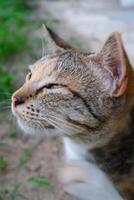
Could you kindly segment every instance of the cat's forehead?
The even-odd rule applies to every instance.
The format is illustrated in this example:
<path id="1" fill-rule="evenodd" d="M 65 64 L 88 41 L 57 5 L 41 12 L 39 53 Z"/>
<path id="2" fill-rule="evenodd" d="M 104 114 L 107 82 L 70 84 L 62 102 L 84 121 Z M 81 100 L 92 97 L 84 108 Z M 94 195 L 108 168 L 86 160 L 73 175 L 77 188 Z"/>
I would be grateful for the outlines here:
<path id="1" fill-rule="evenodd" d="M 80 53 L 81 52 L 69 51 L 59 55 L 55 55 L 44 57 L 43 58 L 39 60 L 31 66 L 30 66 L 33 76 L 33 78 L 37 79 L 37 77 L 41 78 L 46 77 L 60 77 L 64 75 L 67 78 L 66 76 L 71 76 L 73 79 L 72 75 L 74 76 L 78 76 L 85 70 L 87 70 L 84 68 L 87 68 L 85 64 L 85 55 Z M 89 59 L 90 61 L 90 58 Z"/>
<path id="2" fill-rule="evenodd" d="M 29 69 L 34 73 L 36 73 L 36 75 L 39 73 L 45 73 L 47 70 L 49 74 L 52 70 L 57 69 L 57 67 L 61 69 L 62 66 L 63 68 L 63 65 L 69 57 L 67 52 L 66 55 L 64 52 L 64 54 L 58 55 L 53 55 L 45 56 L 33 64 L 31 65 L 29 65 Z"/>
<path id="3" fill-rule="evenodd" d="M 58 57 L 54 56 L 56 57 L 48 58 L 46 57 L 41 59 L 32 65 L 29 66 L 30 69 L 34 77 L 34 74 L 36 79 L 37 77 L 38 76 L 43 76 L 47 74 L 48 76 L 52 74 L 51 73 L 54 69 L 57 62 Z"/>

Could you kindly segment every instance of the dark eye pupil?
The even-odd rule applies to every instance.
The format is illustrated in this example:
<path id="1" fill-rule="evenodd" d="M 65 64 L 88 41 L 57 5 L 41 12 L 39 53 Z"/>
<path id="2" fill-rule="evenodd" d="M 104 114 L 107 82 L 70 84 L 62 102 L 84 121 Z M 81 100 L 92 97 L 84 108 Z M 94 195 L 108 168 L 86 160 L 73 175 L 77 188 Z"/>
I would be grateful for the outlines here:
<path id="1" fill-rule="evenodd" d="M 57 85 L 55 84 L 49 84 L 45 86 L 47 89 L 50 89 L 54 87 L 55 86 Z"/>
<path id="2" fill-rule="evenodd" d="M 29 73 L 28 78 L 29 81 L 32 75 L 32 73 Z"/>

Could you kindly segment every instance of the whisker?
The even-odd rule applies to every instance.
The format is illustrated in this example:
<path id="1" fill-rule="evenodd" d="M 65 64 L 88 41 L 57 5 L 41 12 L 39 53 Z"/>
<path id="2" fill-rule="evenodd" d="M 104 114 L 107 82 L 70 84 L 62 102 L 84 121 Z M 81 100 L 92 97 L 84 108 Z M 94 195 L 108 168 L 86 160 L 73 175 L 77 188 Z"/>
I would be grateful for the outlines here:
<path id="1" fill-rule="evenodd" d="M 51 122 L 48 118 L 44 117 L 38 117 L 39 120 L 42 120 L 47 122 L 48 123 L 49 123 L 55 127 L 57 126 L 54 121 L 51 120 Z M 31 118 L 38 119 L 34 117 L 33 117 Z M 57 128 L 59 128 L 58 126 Z M 36 114 L 36 113 L 35 112 L 35 114 Z M 37 112 L 37 114 L 38 114 L 38 113 Z"/>
<path id="2" fill-rule="evenodd" d="M 67 127 L 70 126 L 72 126 L 70 127 L 78 130 L 80 130 L 80 128 L 83 130 L 83 128 L 77 126 L 78 125 L 74 125 L 74 124 L 69 122 L 65 120 L 63 120 L 58 116 L 51 115 L 50 117 L 51 117 L 58 121 L 63 123 L 63 125 L 67 125 Z"/>
<path id="3" fill-rule="evenodd" d="M 52 125 L 58 129 L 61 129 L 61 127 L 53 120 L 49 118 L 47 119 L 49 119 L 48 122 Z"/>
<path id="4" fill-rule="evenodd" d="M 57 126 L 57 125 L 54 120 L 52 120 L 48 118 L 45 116 L 41 117 L 43 116 L 39 116 L 38 119 L 44 121 L 45 121 L 55 127 L 59 129 L 61 127 Z M 36 120 L 37 120 L 37 118 L 33 116 L 31 117 Z M 32 115 L 32 113 L 35 114 L 39 114 L 35 112 L 31 112 Z"/>
<path id="5" fill-rule="evenodd" d="M 39 127 L 42 128 L 43 128 L 41 123 L 39 121 L 35 121 L 37 122 L 35 123 L 39 125 L 38 129 Z"/>
<path id="6" fill-rule="evenodd" d="M 63 132 L 66 128 L 68 133 L 70 129 L 72 131 L 75 133 L 76 132 L 86 130 L 82 128 L 75 125 L 71 123 L 66 121 L 67 120 L 61 120 L 59 117 L 55 116 L 57 117 L 50 115 L 52 116 L 47 116 L 47 119 L 49 119 L 49 124 L 51 121 L 54 125 L 55 126 L 59 129 L 63 130 Z M 42 118 L 46 120 L 46 117 L 44 117 Z M 59 122 L 60 124 L 60 125 L 56 123 Z"/>

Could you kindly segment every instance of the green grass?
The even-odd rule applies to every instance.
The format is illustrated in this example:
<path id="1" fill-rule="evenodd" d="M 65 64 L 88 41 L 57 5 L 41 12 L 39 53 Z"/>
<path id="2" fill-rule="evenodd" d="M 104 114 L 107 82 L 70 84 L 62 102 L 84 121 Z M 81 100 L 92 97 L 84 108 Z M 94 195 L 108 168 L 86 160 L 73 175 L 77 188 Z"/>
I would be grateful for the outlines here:
<path id="1" fill-rule="evenodd" d="M 24 148 L 26 149 L 23 149 L 18 160 L 18 166 L 22 166 L 26 164 L 32 155 L 32 149 Z"/>
<path id="2" fill-rule="evenodd" d="M 30 183 L 40 187 L 49 186 L 50 186 L 50 182 L 48 180 L 41 176 L 30 176 L 32 177 L 28 177 L 27 181 Z"/>
<path id="3" fill-rule="evenodd" d="M 7 71 L 4 67 L 1 67 L 0 70 L 0 110 L 7 108 L 8 108 L 9 105 L 10 107 L 10 102 L 11 94 L 14 90 L 15 86 L 14 88 L 13 80 L 14 78 L 12 74 Z"/>
<path id="4" fill-rule="evenodd" d="M 41 45 L 41 39 L 33 34 L 33 33 L 41 27 L 43 23 L 47 24 L 50 28 L 55 28 L 59 22 L 57 19 L 55 19 L 51 13 L 47 11 L 44 13 L 43 17 L 39 17 L 33 16 L 33 12 L 36 12 L 27 4 L 27 0 L 1 0 L 0 3 L 0 58 L 0 103 L 4 99 L 8 99 L 11 93 L 15 90 L 15 86 L 13 86 L 13 78 L 15 81 L 15 77 L 14 74 L 11 74 L 12 68 L 13 59 L 18 55 L 23 52 L 24 52 L 31 57 L 34 57 L 35 59 L 39 58 L 38 52 L 42 52 L 36 49 L 42 48 Z M 10 69 L 10 73 L 8 69 L 10 61 L 11 61 Z M 2 103 L 0 107 L 1 108 Z"/>
<path id="5" fill-rule="evenodd" d="M 30 10 L 29 6 L 27 5 L 26 0 L 1 0 L 0 3 L 0 55 L 0 109 L 4 107 L 6 105 L 10 105 L 10 97 L 15 88 L 13 84 L 14 75 L 10 73 L 8 69 L 7 71 L 6 63 L 9 62 L 12 57 L 17 54 L 26 49 L 29 45 L 28 41 L 27 32 L 25 28 L 28 24 L 28 20 L 26 18 Z"/>
<path id="6" fill-rule="evenodd" d="M 5 169 L 7 165 L 5 157 L 3 154 L 0 154 L 0 170 L 1 170 Z"/>
<path id="7" fill-rule="evenodd" d="M 16 139 L 18 137 L 18 133 L 14 131 L 10 133 L 9 136 L 10 139 Z"/>
<path id="8" fill-rule="evenodd" d="M 20 70 L 19 66 L 15 66 L 12 70 L 14 64 L 17 59 L 23 64 L 23 62 L 25 66 L 25 57 L 22 57 L 22 63 L 20 59 L 21 55 L 28 55 L 35 58 L 38 53 L 38 49 L 41 48 L 41 40 L 35 33 L 38 29 L 42 27 L 42 24 L 47 24 L 51 28 L 55 30 L 59 22 L 57 19 L 55 19 L 51 13 L 47 11 L 44 14 L 40 19 L 36 16 L 36 12 L 29 7 L 26 0 L 1 0 L 0 3 L 0 48 L 0 110 L 2 118 L 5 122 L 6 119 L 3 119 L 3 114 L 4 108 L 9 106 L 11 102 L 11 95 L 16 89 L 15 81 L 17 74 Z M 25 167 L 32 155 L 34 148 L 25 148 L 21 150 L 19 157 L 16 162 L 13 168 L 8 165 L 8 159 L 3 152 L 3 148 L 9 145 L 1 138 L 0 147 L 0 171 L 4 170 L 4 173 L 6 173 L 8 169 L 13 170 L 13 173 L 21 167 Z M 9 199 L 13 200 L 22 199 L 28 199 L 20 193 L 21 189 L 19 185 L 9 187 L 7 186 L 3 188 L 1 184 L 0 189 L 0 200 L 4 200 Z M 30 176 L 26 181 L 30 184 L 40 187 L 45 186 L 50 186 L 49 181 L 41 176 Z M 10 134 L 8 134 L 9 140 L 17 138 L 16 132 L 11 132 L 13 130 L 10 130 Z"/>
<path id="9" fill-rule="evenodd" d="M 20 192 L 20 186 L 21 185 L 17 184 L 13 187 L 4 188 L 0 189 L 0 200 L 6 200 L 7 199 L 12 200 L 21 199 L 24 200 L 22 199 L 28 200 L 28 199 L 25 195 Z"/>
<path id="10" fill-rule="evenodd" d="M 27 40 L 27 34 L 25 30 L 25 26 L 28 24 L 25 16 L 27 16 L 29 12 L 29 8 L 25 0 L 1 0 L 0 5 L 0 19 L 1 23 L 0 30 L 0 59 L 3 60 L 4 60 L 19 52 L 24 49 L 28 45 Z"/>
<path id="11" fill-rule="evenodd" d="M 55 28 L 55 27 L 59 21 L 53 17 L 53 16 L 50 12 L 46 11 L 45 12 L 43 17 L 39 19 L 36 17 L 32 17 L 33 12 L 31 8 L 28 5 L 26 0 L 1 0 L 0 3 L 0 23 L 1 21 L 0 30 L 0 61 L 4 61 L 17 54 L 22 51 L 25 51 L 26 47 L 28 50 L 32 49 L 32 44 L 30 44 L 31 40 L 31 33 L 37 29 L 37 28 L 41 27 L 43 23 L 47 24 L 50 28 Z"/>

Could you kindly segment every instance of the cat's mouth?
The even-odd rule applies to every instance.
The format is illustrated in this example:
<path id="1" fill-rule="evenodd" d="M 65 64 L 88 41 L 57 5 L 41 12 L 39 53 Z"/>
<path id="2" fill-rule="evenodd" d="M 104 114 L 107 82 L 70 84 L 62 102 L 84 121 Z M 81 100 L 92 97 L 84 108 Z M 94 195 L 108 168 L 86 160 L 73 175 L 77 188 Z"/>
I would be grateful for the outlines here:
<path id="1" fill-rule="evenodd" d="M 26 133 L 34 134 L 41 133 L 41 134 L 45 132 L 45 133 L 49 131 L 47 130 L 51 130 L 55 129 L 55 126 L 50 123 L 44 119 L 39 115 L 40 114 L 32 111 L 32 113 L 30 110 L 24 109 L 24 106 L 22 105 L 14 106 L 14 104 L 12 101 L 12 107 L 11 105 L 13 115 L 14 115 L 17 120 L 19 127 Z"/>

